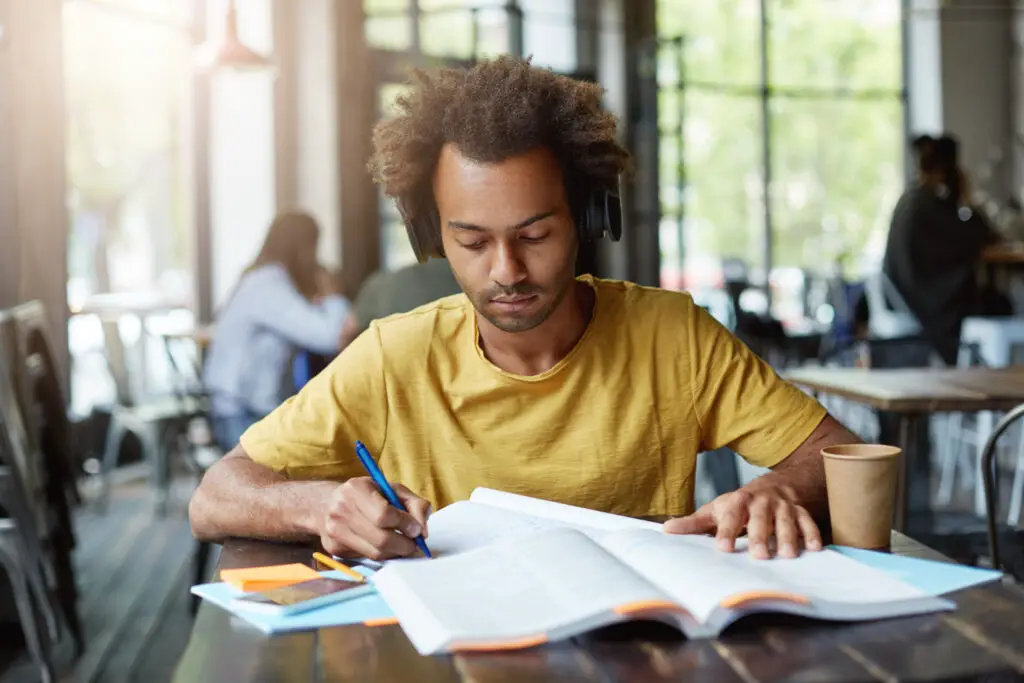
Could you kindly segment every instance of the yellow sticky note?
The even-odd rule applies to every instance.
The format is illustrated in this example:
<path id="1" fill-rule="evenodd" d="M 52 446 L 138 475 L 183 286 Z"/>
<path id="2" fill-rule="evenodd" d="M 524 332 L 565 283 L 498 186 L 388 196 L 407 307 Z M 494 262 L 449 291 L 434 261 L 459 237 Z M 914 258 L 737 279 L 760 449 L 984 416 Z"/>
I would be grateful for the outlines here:
<path id="1" fill-rule="evenodd" d="M 247 592 L 265 591 L 317 578 L 321 575 L 311 567 L 298 563 L 292 564 L 276 565 L 238 569 L 228 569 L 220 571 L 220 579 L 240 590 Z"/>

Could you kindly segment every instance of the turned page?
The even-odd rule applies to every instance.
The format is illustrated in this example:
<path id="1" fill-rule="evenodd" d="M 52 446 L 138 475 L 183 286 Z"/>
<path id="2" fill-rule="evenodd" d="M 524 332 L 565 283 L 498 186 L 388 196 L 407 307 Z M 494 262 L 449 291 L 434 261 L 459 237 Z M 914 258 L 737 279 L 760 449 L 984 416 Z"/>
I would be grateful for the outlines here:
<path id="1" fill-rule="evenodd" d="M 716 550 L 714 539 L 701 536 L 675 536 L 647 531 L 627 531 L 605 538 L 602 545 L 664 591 L 703 623 L 717 607 L 739 607 L 749 599 L 770 598 L 794 602 L 818 601 L 835 605 L 864 605 L 916 600 L 927 596 L 923 592 L 880 571 L 857 562 L 828 549 L 815 552 L 804 551 L 796 558 L 755 559 L 746 550 L 746 539 L 741 539 L 732 554 Z"/>
<path id="2" fill-rule="evenodd" d="M 556 528 L 574 528 L 595 539 L 622 529 L 640 528 L 661 529 L 659 524 L 493 490 L 477 488 L 468 501 L 459 501 L 441 509 L 428 520 L 428 545 L 434 557 L 445 557 L 488 545 L 495 542 L 531 535 L 540 531 Z"/>
<path id="3" fill-rule="evenodd" d="M 553 529 L 520 539 L 505 541 L 445 558 L 390 563 L 372 579 L 420 653 L 432 653 L 459 643 L 514 643 L 535 638 L 541 640 L 557 629 L 569 629 L 601 615 L 639 605 L 664 604 L 669 597 L 585 535 L 573 529 Z"/>
<path id="4" fill-rule="evenodd" d="M 470 497 L 471 501 L 524 514 L 592 532 L 606 532 L 630 529 L 644 529 L 661 530 L 662 524 L 609 513 L 481 487 L 474 490 Z"/>

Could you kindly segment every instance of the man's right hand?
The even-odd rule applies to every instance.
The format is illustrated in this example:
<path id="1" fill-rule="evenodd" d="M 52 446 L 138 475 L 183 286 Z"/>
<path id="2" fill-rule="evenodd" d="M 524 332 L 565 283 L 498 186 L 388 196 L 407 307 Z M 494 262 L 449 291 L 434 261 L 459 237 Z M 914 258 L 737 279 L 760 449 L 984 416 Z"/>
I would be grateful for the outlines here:
<path id="1" fill-rule="evenodd" d="M 395 492 L 408 510 L 404 512 L 390 505 L 380 493 L 370 477 L 360 477 L 346 481 L 333 489 L 320 530 L 320 537 L 325 550 L 337 556 L 355 556 L 378 560 L 411 556 L 419 552 L 413 540 L 417 535 L 427 536 L 427 519 L 430 509 L 430 503 L 400 484 L 392 484 Z"/>

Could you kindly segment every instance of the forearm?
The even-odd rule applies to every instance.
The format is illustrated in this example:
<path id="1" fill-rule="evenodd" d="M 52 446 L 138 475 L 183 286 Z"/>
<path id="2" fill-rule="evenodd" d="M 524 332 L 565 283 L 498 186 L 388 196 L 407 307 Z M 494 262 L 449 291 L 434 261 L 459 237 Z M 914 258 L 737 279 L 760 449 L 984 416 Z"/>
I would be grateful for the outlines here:
<path id="1" fill-rule="evenodd" d="M 828 506 L 824 462 L 821 451 L 825 447 L 841 444 L 862 443 L 861 439 L 844 427 L 831 416 L 827 416 L 804 443 L 798 449 L 769 472 L 749 483 L 743 490 L 753 493 L 765 487 L 779 487 L 787 489 L 792 493 L 793 501 L 805 508 L 819 522 L 828 519 Z"/>
<path id="2" fill-rule="evenodd" d="M 284 476 L 250 460 L 237 448 L 208 471 L 190 501 L 189 514 L 194 536 L 199 540 L 217 542 L 229 537 L 241 537 L 283 541 L 303 541 L 319 536 L 321 523 L 331 495 L 337 484 L 332 482 L 291 481 Z"/>
<path id="3" fill-rule="evenodd" d="M 741 489 L 752 494 L 766 488 L 782 488 L 791 491 L 793 502 L 805 508 L 818 523 L 828 518 L 828 508 L 823 461 L 820 457 L 784 468 L 777 468 L 755 479 Z"/>

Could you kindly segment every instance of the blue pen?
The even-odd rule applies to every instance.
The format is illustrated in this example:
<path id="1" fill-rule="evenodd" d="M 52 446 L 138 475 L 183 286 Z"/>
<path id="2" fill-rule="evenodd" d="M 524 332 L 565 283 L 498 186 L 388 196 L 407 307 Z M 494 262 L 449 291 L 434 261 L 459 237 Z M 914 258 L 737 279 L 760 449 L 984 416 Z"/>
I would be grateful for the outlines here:
<path id="1" fill-rule="evenodd" d="M 358 439 L 355 444 L 356 453 L 360 461 L 382 494 L 391 505 L 404 512 L 408 511 L 390 485 L 364 445 Z M 422 536 L 418 535 L 414 540 L 417 546 L 427 558 L 433 558 Z"/>

